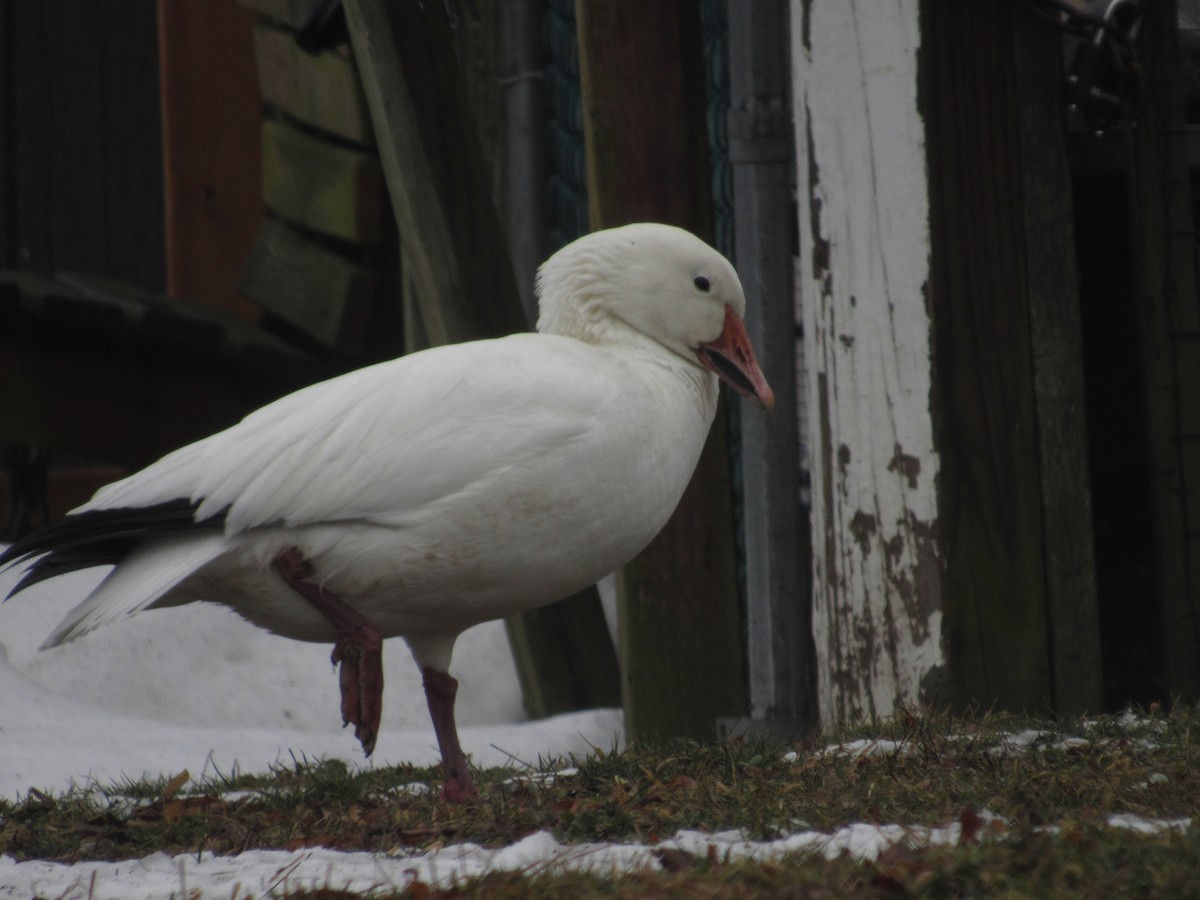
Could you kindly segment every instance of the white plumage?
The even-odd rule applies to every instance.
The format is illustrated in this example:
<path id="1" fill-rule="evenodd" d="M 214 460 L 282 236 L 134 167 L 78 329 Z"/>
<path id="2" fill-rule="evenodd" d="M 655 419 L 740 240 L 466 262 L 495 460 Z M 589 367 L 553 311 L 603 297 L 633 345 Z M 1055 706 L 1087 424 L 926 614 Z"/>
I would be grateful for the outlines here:
<path id="1" fill-rule="evenodd" d="M 714 415 L 718 375 L 763 407 L 773 402 L 740 323 L 745 301 L 735 272 L 725 259 L 690 234 L 664 225 L 639 224 L 588 235 L 552 257 L 539 272 L 540 332 L 432 349 L 343 375 L 279 399 L 227 430 L 176 451 L 136 474 L 104 488 L 62 523 L 16 543 L 0 563 L 39 555 L 44 577 L 95 562 L 94 546 L 113 554 L 116 567 L 46 640 L 52 646 L 145 608 L 203 600 L 220 602 L 272 632 L 304 640 L 336 643 L 354 658 L 343 662 L 343 693 L 378 691 L 365 668 L 347 676 L 363 643 L 326 603 L 349 606 L 371 634 L 405 637 L 425 674 L 431 709 L 447 766 L 447 795 L 464 796 L 473 789 L 453 731 L 453 681 L 447 674 L 454 640 L 466 627 L 560 599 L 619 567 L 648 543 L 667 521 L 692 473 Z M 344 700 L 343 715 L 360 727 L 369 753 L 377 722 L 359 721 L 356 695 Z M 161 509 L 169 526 L 137 518 Z"/>

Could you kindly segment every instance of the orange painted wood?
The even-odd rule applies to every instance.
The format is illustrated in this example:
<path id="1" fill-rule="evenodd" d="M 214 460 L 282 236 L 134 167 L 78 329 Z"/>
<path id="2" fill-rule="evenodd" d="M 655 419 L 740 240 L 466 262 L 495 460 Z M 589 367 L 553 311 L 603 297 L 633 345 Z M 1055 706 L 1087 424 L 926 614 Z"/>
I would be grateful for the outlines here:
<path id="1" fill-rule="evenodd" d="M 199 3 L 158 0 L 168 293 L 172 295 L 215 306 L 253 322 L 261 310 L 238 292 L 236 285 L 263 218 L 260 181 L 261 104 L 253 38 L 254 16 L 232 0 L 207 0 Z"/>

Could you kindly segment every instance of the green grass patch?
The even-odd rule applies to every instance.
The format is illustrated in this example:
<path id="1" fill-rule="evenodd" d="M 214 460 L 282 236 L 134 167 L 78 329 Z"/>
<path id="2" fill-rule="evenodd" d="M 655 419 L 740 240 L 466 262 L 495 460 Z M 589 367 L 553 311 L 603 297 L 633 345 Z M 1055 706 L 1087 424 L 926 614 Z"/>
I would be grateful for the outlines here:
<path id="1" fill-rule="evenodd" d="M 1200 731 L 1200 707 L 1178 704 L 1170 713 L 1070 721 L 1025 720 L 1006 716 L 909 715 L 835 735 L 813 748 L 758 741 L 719 743 L 678 742 L 573 760 L 547 760 L 526 774 L 500 769 L 480 771 L 478 800 L 453 806 L 438 798 L 438 771 L 406 766 L 355 772 L 339 761 L 297 761 L 264 774 L 131 783 L 55 796 L 33 791 L 18 802 L 0 800 L 0 854 L 65 861 L 132 858 L 158 851 L 234 853 L 249 849 L 324 846 L 348 850 L 427 850 L 466 840 L 497 847 L 546 829 L 562 842 L 631 841 L 654 844 L 685 828 L 717 832 L 739 828 L 749 840 L 766 840 L 805 830 L 831 832 L 851 822 L 935 826 L 960 822 L 966 839 L 955 846 L 928 847 L 899 843 L 872 862 L 802 853 L 771 863 L 735 862 L 674 852 L 660 854 L 662 871 L 634 873 L 612 881 L 577 873 L 523 875 L 495 874 L 442 894 L 417 884 L 407 895 L 500 897 L 536 895 L 631 897 L 678 896 L 750 897 L 935 896 L 1200 896 L 1200 824 L 1146 836 L 1107 824 L 1117 814 L 1167 821 L 1195 816 L 1200 806 L 1200 776 L 1195 743 Z"/>

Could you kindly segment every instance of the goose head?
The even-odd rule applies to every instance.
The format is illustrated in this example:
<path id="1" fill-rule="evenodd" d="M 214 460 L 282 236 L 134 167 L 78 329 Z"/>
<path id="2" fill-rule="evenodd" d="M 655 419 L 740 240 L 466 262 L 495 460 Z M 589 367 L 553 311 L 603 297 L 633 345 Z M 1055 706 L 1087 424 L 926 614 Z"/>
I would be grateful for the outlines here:
<path id="1" fill-rule="evenodd" d="M 746 307 L 743 290 L 733 266 L 717 251 L 687 231 L 662 224 L 638 223 L 591 233 L 560 249 L 538 270 L 539 332 L 563 335 L 598 344 L 632 341 L 631 332 L 654 342 L 689 363 L 706 368 L 748 400 L 769 411 L 775 399 L 758 364 L 743 322 Z"/>

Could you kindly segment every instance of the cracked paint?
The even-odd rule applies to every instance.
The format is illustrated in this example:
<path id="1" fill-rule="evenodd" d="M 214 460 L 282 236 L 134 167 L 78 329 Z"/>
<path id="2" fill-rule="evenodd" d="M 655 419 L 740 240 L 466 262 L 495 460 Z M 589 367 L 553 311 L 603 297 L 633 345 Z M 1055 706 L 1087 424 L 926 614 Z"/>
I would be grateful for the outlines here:
<path id="1" fill-rule="evenodd" d="M 878 530 L 877 523 L 874 516 L 859 510 L 854 515 L 849 524 L 850 531 L 859 546 L 864 557 L 869 556 L 874 537 Z"/>
<path id="2" fill-rule="evenodd" d="M 808 173 L 798 212 L 802 229 L 797 296 L 803 327 L 801 362 L 809 374 L 807 408 L 819 411 L 812 437 L 813 601 L 819 699 L 823 724 L 891 714 L 899 707 L 942 695 L 946 678 L 942 636 L 942 568 L 936 498 L 938 463 L 930 411 L 931 355 L 928 297 L 929 234 L 923 127 L 917 105 L 918 13 L 915 4 L 812 3 L 793 0 L 794 94 L 799 172 Z"/>
<path id="3" fill-rule="evenodd" d="M 916 488 L 921 468 L 919 459 L 912 455 L 904 453 L 900 445 L 896 443 L 894 455 L 888 466 L 889 471 L 897 472 L 907 479 L 909 488 Z"/>

